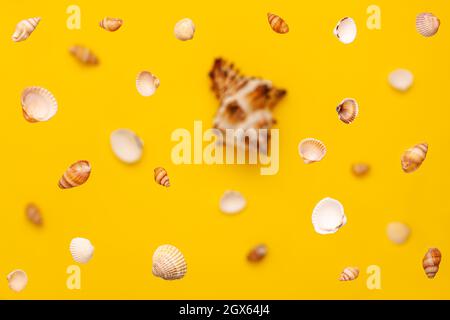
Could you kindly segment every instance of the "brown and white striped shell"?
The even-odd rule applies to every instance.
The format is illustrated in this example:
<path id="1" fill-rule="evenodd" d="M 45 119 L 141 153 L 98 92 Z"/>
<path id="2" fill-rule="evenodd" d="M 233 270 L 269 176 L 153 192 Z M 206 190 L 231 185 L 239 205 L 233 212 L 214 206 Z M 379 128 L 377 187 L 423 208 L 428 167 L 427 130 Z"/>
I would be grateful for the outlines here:
<path id="1" fill-rule="evenodd" d="M 40 17 L 34 17 L 36 18 L 31 18 L 20 21 L 17 25 L 15 31 L 12 36 L 12 40 L 15 42 L 18 42 L 26 40 L 36 28 L 39 23 L 41 19 Z"/>
<path id="2" fill-rule="evenodd" d="M 161 185 L 166 187 L 170 187 L 170 181 L 167 172 L 164 168 L 160 167 L 158 167 L 154 169 L 154 176 L 155 182 Z"/>
<path id="3" fill-rule="evenodd" d="M 89 48 L 79 45 L 73 45 L 69 50 L 73 57 L 83 64 L 93 66 L 93 65 L 97 65 L 99 63 L 99 59 L 97 57 Z"/>
<path id="4" fill-rule="evenodd" d="M 440 25 L 440 20 L 435 16 L 431 13 L 421 13 L 417 15 L 416 20 L 416 26 L 417 32 L 423 36 L 428 37 L 430 37 L 434 35 L 438 32 Z"/>
<path id="5" fill-rule="evenodd" d="M 357 116 L 359 111 L 359 108 L 358 104 L 356 100 L 351 98 L 346 98 L 337 106 L 336 110 L 338 114 L 339 119 L 344 123 L 346 124 L 350 124 L 355 120 Z"/>
<path id="6" fill-rule="evenodd" d="M 339 278 L 340 281 L 352 281 L 357 279 L 359 275 L 359 268 L 357 267 L 346 267 L 342 272 Z"/>
<path id="7" fill-rule="evenodd" d="M 154 253 L 152 260 L 153 264 L 152 268 L 152 272 L 154 276 L 161 278 L 165 280 L 175 280 L 180 279 L 184 277 L 187 271 L 187 264 L 183 255 L 179 249 L 172 245 L 167 244 L 158 247 Z"/>
<path id="8" fill-rule="evenodd" d="M 280 34 L 284 34 L 289 32 L 289 26 L 280 16 L 270 13 L 267 14 L 269 24 L 274 31 Z"/>
<path id="9" fill-rule="evenodd" d="M 441 262 L 442 256 L 440 251 L 436 248 L 430 248 L 425 255 L 422 261 L 422 264 L 425 272 L 428 278 L 433 279 L 436 275 L 439 269 L 439 266 Z"/>
<path id="10" fill-rule="evenodd" d="M 105 18 L 101 20 L 99 24 L 101 28 L 105 29 L 107 31 L 113 32 L 118 30 L 122 25 L 123 24 L 123 20 L 119 18 L 105 17 Z"/>
<path id="11" fill-rule="evenodd" d="M 411 148 L 406 150 L 402 156 L 401 161 L 402 168 L 404 172 L 409 173 L 416 171 L 421 165 L 426 158 L 427 153 L 428 149 L 428 144 L 424 143 L 420 143 Z"/>
<path id="12" fill-rule="evenodd" d="M 91 167 L 88 161 L 82 160 L 76 162 L 69 167 L 61 178 L 59 182 L 59 187 L 62 189 L 67 189 L 79 186 L 85 183 L 88 179 L 90 175 L 91 171 Z"/>

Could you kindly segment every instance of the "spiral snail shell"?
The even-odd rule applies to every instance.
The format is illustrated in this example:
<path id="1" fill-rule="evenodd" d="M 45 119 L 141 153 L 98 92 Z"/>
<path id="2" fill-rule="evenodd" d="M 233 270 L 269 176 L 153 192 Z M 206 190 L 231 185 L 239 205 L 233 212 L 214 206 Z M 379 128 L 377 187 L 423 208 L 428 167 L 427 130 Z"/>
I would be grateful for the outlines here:
<path id="1" fill-rule="evenodd" d="M 428 278 L 433 279 L 436 275 L 438 271 L 442 256 L 440 251 L 436 248 L 430 248 L 425 255 L 422 261 L 422 264 L 426 274 Z"/>
<path id="2" fill-rule="evenodd" d="M 69 167 L 61 178 L 59 182 L 59 187 L 62 189 L 67 189 L 79 186 L 85 183 L 88 179 L 90 175 L 91 171 L 91 167 L 88 161 L 82 160 L 76 162 Z"/>
<path id="3" fill-rule="evenodd" d="M 170 183 L 169 178 L 167 172 L 164 168 L 160 167 L 154 169 L 154 176 L 155 182 L 161 185 L 166 187 L 170 187 Z"/>
<path id="4" fill-rule="evenodd" d="M 272 29 L 273 30 L 277 33 L 282 34 L 288 33 L 289 31 L 289 27 L 287 23 L 280 17 L 279 16 L 272 13 L 267 13 L 268 21 Z"/>
<path id="5" fill-rule="evenodd" d="M 26 40 L 36 28 L 39 23 L 41 19 L 40 17 L 34 17 L 36 18 L 31 18 L 20 21 L 17 25 L 15 31 L 12 36 L 12 40 L 15 42 L 18 42 Z"/>

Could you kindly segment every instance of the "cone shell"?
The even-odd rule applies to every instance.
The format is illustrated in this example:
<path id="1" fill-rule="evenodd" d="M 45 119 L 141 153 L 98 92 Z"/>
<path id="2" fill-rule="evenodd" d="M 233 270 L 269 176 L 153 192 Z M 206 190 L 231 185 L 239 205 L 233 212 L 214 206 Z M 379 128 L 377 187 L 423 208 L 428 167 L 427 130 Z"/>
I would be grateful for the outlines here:
<path id="1" fill-rule="evenodd" d="M 264 259 L 267 254 L 267 246 L 263 244 L 260 244 L 255 247 L 249 252 L 247 256 L 247 260 L 250 262 L 258 262 Z"/>
<path id="2" fill-rule="evenodd" d="M 16 269 L 7 275 L 7 279 L 8 283 L 10 289 L 15 292 L 19 292 L 25 289 L 26 285 L 27 287 L 28 279 L 27 275 L 24 270 Z"/>
<path id="3" fill-rule="evenodd" d="M 413 75 L 409 70 L 403 69 L 396 69 L 389 74 L 388 81 L 391 86 L 395 89 L 401 92 L 404 92 L 408 90 L 412 85 L 414 80 L 414 76 Z"/>
<path id="4" fill-rule="evenodd" d="M 242 211 L 246 206 L 246 201 L 242 194 L 236 191 L 226 191 L 222 196 L 220 200 L 219 206 L 221 211 L 226 214 L 236 214 Z"/>
<path id="5" fill-rule="evenodd" d="M 320 234 L 331 234 L 337 232 L 341 227 L 345 225 L 347 221 L 342 204 L 338 201 L 334 199 L 330 198 L 324 198 L 316 205 L 313 211 L 312 216 L 312 221 L 315 231 Z"/>
<path id="6" fill-rule="evenodd" d="M 353 19 L 349 17 L 345 17 L 339 21 L 334 30 L 335 35 L 341 42 L 345 44 L 349 44 L 353 42 L 355 40 L 357 33 L 357 29 L 356 24 Z"/>
<path id="7" fill-rule="evenodd" d="M 97 65 L 99 63 L 99 59 L 97 57 L 89 48 L 79 45 L 73 45 L 69 50 L 73 57 L 83 64 L 93 66 L 93 65 Z"/>
<path id="8" fill-rule="evenodd" d="M 192 20 L 188 18 L 184 18 L 177 22 L 174 28 L 174 34 L 177 39 L 183 41 L 185 41 L 193 39 L 195 32 L 195 26 Z"/>
<path id="9" fill-rule="evenodd" d="M 78 237 L 73 239 L 72 240 L 70 244 L 70 252 L 74 261 L 78 263 L 84 264 L 89 262 L 92 258 L 94 253 L 94 248 L 91 243 L 88 239 Z"/>
<path id="10" fill-rule="evenodd" d="M 119 18 L 117 18 L 105 17 L 105 18 L 101 20 L 99 24 L 101 28 L 111 32 L 117 31 L 122 25 L 123 24 L 123 20 Z"/>
<path id="11" fill-rule="evenodd" d="M 175 280 L 180 279 L 184 277 L 187 271 L 187 265 L 184 257 L 182 253 L 175 246 L 169 245 L 162 245 L 154 252 L 152 260 L 153 262 L 152 272 L 154 276 L 161 278 L 165 280 Z"/>
<path id="12" fill-rule="evenodd" d="M 356 163 L 352 165 L 352 170 L 353 174 L 357 177 L 363 177 L 363 176 L 367 175 L 370 170 L 370 166 L 368 164 L 364 163 Z"/>
<path id="13" fill-rule="evenodd" d="M 336 110 L 338 114 L 339 119 L 346 124 L 349 124 L 353 122 L 356 118 L 358 114 L 359 109 L 358 104 L 354 99 L 350 98 L 346 98 L 337 106 Z"/>
<path id="14" fill-rule="evenodd" d="M 405 224 L 401 222 L 392 222 L 387 225 L 387 227 L 386 231 L 388 239 L 395 244 L 399 245 L 403 244 L 407 241 L 409 237 L 411 232 L 409 227 Z"/>
<path id="15" fill-rule="evenodd" d="M 435 16 L 431 13 L 422 13 L 417 15 L 416 20 L 416 29 L 418 33 L 426 37 L 430 37 L 434 35 L 438 32 L 440 25 L 440 20 Z"/>
<path id="16" fill-rule="evenodd" d="M 17 25 L 15 31 L 12 36 L 12 40 L 15 42 L 18 42 L 26 40 L 31 34 L 35 29 L 39 23 L 41 19 L 42 18 L 36 17 L 20 21 Z"/>
<path id="17" fill-rule="evenodd" d="M 67 189 L 79 186 L 85 183 L 88 179 L 90 175 L 91 171 L 91 167 L 88 161 L 82 160 L 73 164 L 69 167 L 61 178 L 59 182 L 59 187 L 62 189 Z"/>
<path id="18" fill-rule="evenodd" d="M 359 274 L 359 268 L 357 267 L 348 267 L 344 269 L 339 278 L 340 281 L 352 281 L 358 278 Z"/>
<path id="19" fill-rule="evenodd" d="M 115 155 L 123 162 L 128 164 L 132 164 L 137 162 L 141 159 L 143 152 L 143 143 L 141 139 L 132 131 L 128 129 L 119 129 L 112 132 L 110 137 L 110 141 L 111 147 Z"/>
<path id="20" fill-rule="evenodd" d="M 423 263 L 423 267 L 428 278 L 433 279 L 436 275 L 439 269 L 439 267 L 441 260 L 441 252 L 436 248 L 430 248 L 426 254 L 425 255 L 422 262 Z"/>
<path id="21" fill-rule="evenodd" d="M 136 82 L 136 86 L 137 90 L 141 95 L 146 97 L 151 96 L 155 93 L 160 84 L 160 80 L 154 75 L 151 73 L 147 71 L 142 71 L 137 75 Z"/>
<path id="22" fill-rule="evenodd" d="M 41 87 L 28 87 L 22 92 L 21 97 L 21 102 L 23 114 L 24 118 L 28 121 L 33 123 L 36 122 L 42 122 L 50 120 L 56 113 L 58 109 L 58 105 L 56 100 L 52 93 L 46 89 Z"/>
<path id="23" fill-rule="evenodd" d="M 155 169 L 154 170 L 154 176 L 155 182 L 161 185 L 166 187 L 170 187 L 170 183 L 168 175 L 165 169 L 160 167 L 159 167 Z"/>
<path id="24" fill-rule="evenodd" d="M 299 143 L 298 150 L 300 155 L 304 162 L 304 163 L 309 164 L 315 162 L 321 161 L 326 154 L 327 151 L 324 143 L 319 140 L 312 138 L 308 138 L 303 140 Z"/>
<path id="25" fill-rule="evenodd" d="M 421 165 L 426 158 L 427 153 L 428 149 L 428 144 L 425 143 L 421 143 L 405 151 L 401 159 L 402 168 L 404 172 L 409 173 L 416 171 Z"/>
<path id="26" fill-rule="evenodd" d="M 280 34 L 284 34 L 288 32 L 289 32 L 289 28 L 287 24 L 282 18 L 277 15 L 270 13 L 267 14 L 267 15 L 269 23 L 272 29 L 273 30 L 278 33 Z"/>
<path id="27" fill-rule="evenodd" d="M 29 203 L 26 207 L 25 211 L 27 219 L 32 223 L 35 225 L 40 226 L 42 225 L 43 221 L 41 212 L 39 208 L 35 204 L 31 203 Z"/>

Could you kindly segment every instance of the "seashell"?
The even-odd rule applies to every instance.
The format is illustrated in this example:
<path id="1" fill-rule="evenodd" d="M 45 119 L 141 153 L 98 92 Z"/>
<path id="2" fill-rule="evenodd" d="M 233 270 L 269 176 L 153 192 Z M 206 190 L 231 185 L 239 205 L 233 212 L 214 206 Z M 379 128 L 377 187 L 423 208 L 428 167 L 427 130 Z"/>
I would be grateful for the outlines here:
<path id="1" fill-rule="evenodd" d="M 260 244 L 255 247 L 249 252 L 247 256 L 247 260 L 250 262 L 258 262 L 264 259 L 267 254 L 267 252 L 268 250 L 266 245 L 264 244 Z"/>
<path id="2" fill-rule="evenodd" d="M 18 269 L 16 269 L 7 275 L 7 279 L 9 287 L 12 291 L 17 292 L 24 290 L 27 285 L 28 281 L 28 278 L 26 272 L 22 270 Z"/>
<path id="3" fill-rule="evenodd" d="M 111 133 L 110 138 L 110 143 L 113 151 L 116 156 L 122 161 L 126 163 L 131 164 L 138 162 L 141 158 L 143 153 L 143 141 L 132 131 L 128 129 L 117 129 Z"/>
<path id="4" fill-rule="evenodd" d="M 272 29 L 273 30 L 278 33 L 280 34 L 284 34 L 289 32 L 289 28 L 287 24 L 282 18 L 277 15 L 270 13 L 267 14 L 267 15 L 269 23 Z"/>
<path id="5" fill-rule="evenodd" d="M 122 25 L 123 24 L 123 20 L 119 18 L 117 18 L 105 17 L 105 18 L 101 20 L 99 24 L 101 28 L 111 32 L 117 31 Z"/>
<path id="6" fill-rule="evenodd" d="M 370 166 L 368 164 L 364 163 L 356 163 L 352 165 L 352 171 L 355 176 L 360 177 L 367 175 L 370 170 Z"/>
<path id="7" fill-rule="evenodd" d="M 195 26 L 192 20 L 188 18 L 184 18 L 177 22 L 174 28 L 174 33 L 176 38 L 182 41 L 185 41 L 193 39 L 195 31 Z"/>
<path id="8" fill-rule="evenodd" d="M 399 91 L 404 92 L 406 91 L 412 86 L 414 78 L 413 74 L 408 70 L 404 69 L 396 69 L 389 74 L 388 80 L 390 85 L 395 89 Z"/>
<path id="9" fill-rule="evenodd" d="M 44 88 L 40 87 L 28 87 L 22 92 L 21 97 L 21 102 L 23 114 L 24 118 L 28 121 L 33 123 L 36 122 L 42 122 L 50 120 L 56 113 L 58 109 L 58 104 L 55 98 L 51 92 Z"/>
<path id="10" fill-rule="evenodd" d="M 346 98 L 337 106 L 336 110 L 338 114 L 340 120 L 345 123 L 348 124 L 352 123 L 356 118 L 358 114 L 359 109 L 358 104 L 354 99 L 350 98 Z"/>
<path id="11" fill-rule="evenodd" d="M 342 204 L 338 201 L 334 199 L 330 198 L 324 198 L 316 205 L 313 211 L 312 216 L 312 221 L 315 231 L 320 234 L 331 234 L 337 232 L 341 227 L 345 225 L 347 221 Z"/>
<path id="12" fill-rule="evenodd" d="M 246 201 L 242 194 L 236 191 L 226 191 L 222 196 L 220 200 L 219 206 L 221 211 L 226 214 L 236 214 L 242 211 L 246 206 Z"/>
<path id="13" fill-rule="evenodd" d="M 12 40 L 15 42 L 18 42 L 26 40 L 31 34 L 35 29 L 39 23 L 41 19 L 40 17 L 34 17 L 36 18 L 31 18 L 20 21 L 17 25 L 15 31 L 12 36 Z"/>
<path id="14" fill-rule="evenodd" d="M 184 257 L 182 253 L 174 246 L 166 244 L 158 247 L 154 253 L 152 259 L 153 263 L 152 272 L 154 276 L 161 278 L 165 280 L 175 280 L 180 279 L 184 277 L 187 271 L 187 265 Z"/>
<path id="15" fill-rule="evenodd" d="M 359 274 L 359 268 L 357 267 L 346 267 L 341 274 L 339 278 L 340 281 L 352 281 L 358 278 Z"/>
<path id="16" fill-rule="evenodd" d="M 154 170 L 154 178 L 157 183 L 161 185 L 166 187 L 170 187 L 170 183 L 168 175 L 165 169 L 160 167 L 159 167 L 155 169 Z"/>
<path id="17" fill-rule="evenodd" d="M 99 59 L 97 57 L 89 48 L 79 45 L 73 45 L 69 50 L 73 57 L 75 57 L 77 60 L 86 65 L 96 65 L 99 63 Z"/>
<path id="18" fill-rule="evenodd" d="M 70 252 L 75 262 L 84 264 L 89 262 L 92 258 L 94 253 L 94 248 L 91 243 L 88 239 L 82 238 L 77 237 L 77 238 L 72 239 L 70 245 Z"/>
<path id="19" fill-rule="evenodd" d="M 387 225 L 387 229 L 386 230 L 388 239 L 394 243 L 399 245 L 405 243 L 408 239 L 410 235 L 410 228 L 405 224 L 401 222 L 392 222 Z"/>
<path id="20" fill-rule="evenodd" d="M 91 167 L 88 161 L 82 160 L 74 163 L 69 167 L 61 178 L 59 182 L 59 187 L 62 189 L 67 189 L 79 186 L 85 183 L 88 179 L 90 175 L 91 171 Z"/>
<path id="21" fill-rule="evenodd" d="M 153 95 L 160 84 L 160 80 L 154 75 L 151 73 L 147 71 L 141 71 L 137 76 L 136 83 L 136 87 L 138 91 L 141 95 L 146 97 L 151 96 Z"/>
<path id="22" fill-rule="evenodd" d="M 356 24 L 353 19 L 349 17 L 345 17 L 339 21 L 334 30 L 335 35 L 341 42 L 345 44 L 349 44 L 353 42 L 355 40 L 357 33 L 357 29 Z"/>
<path id="23" fill-rule="evenodd" d="M 422 262 L 423 266 L 423 267 L 428 278 L 433 279 L 436 275 L 439 269 L 439 267 L 441 260 L 441 252 L 436 248 L 430 248 L 426 254 L 425 255 Z"/>
<path id="24" fill-rule="evenodd" d="M 430 37 L 434 35 L 438 32 L 440 25 L 440 20 L 435 16 L 431 13 L 421 13 L 417 15 L 416 20 L 416 28 L 417 32 L 426 37 Z"/>
<path id="25" fill-rule="evenodd" d="M 29 221 L 38 226 L 41 226 L 43 222 L 42 215 L 40 210 L 35 204 L 31 203 L 29 203 L 26 207 L 25 212 L 27 217 Z"/>
<path id="26" fill-rule="evenodd" d="M 324 143 L 319 140 L 312 138 L 308 138 L 303 140 L 299 143 L 298 150 L 300 155 L 304 162 L 304 163 L 309 164 L 315 162 L 321 161 L 326 154 L 327 151 Z"/>
<path id="27" fill-rule="evenodd" d="M 402 168 L 404 172 L 409 173 L 416 171 L 421 165 L 425 159 L 427 154 L 428 148 L 428 144 L 422 143 L 417 145 L 405 151 L 401 159 Z"/>

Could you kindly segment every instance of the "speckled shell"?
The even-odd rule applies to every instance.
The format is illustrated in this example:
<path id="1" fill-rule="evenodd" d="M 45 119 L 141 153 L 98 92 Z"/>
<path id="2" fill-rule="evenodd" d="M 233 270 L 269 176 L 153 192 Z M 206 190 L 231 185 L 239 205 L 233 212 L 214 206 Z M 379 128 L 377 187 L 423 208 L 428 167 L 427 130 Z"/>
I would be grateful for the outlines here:
<path id="1" fill-rule="evenodd" d="M 101 20 L 99 24 L 101 28 L 111 32 L 117 31 L 122 25 L 123 24 L 123 20 L 119 18 L 105 17 L 105 18 Z"/>
<path id="2" fill-rule="evenodd" d="M 421 13 L 417 15 L 416 20 L 416 26 L 417 32 L 423 36 L 428 37 L 430 37 L 434 35 L 438 32 L 440 25 L 440 20 L 435 16 L 431 13 Z"/>
<path id="3" fill-rule="evenodd" d="M 184 277 L 187 271 L 187 265 L 184 257 L 180 250 L 174 246 L 166 244 L 168 245 L 163 245 L 157 248 L 153 255 L 152 259 L 153 263 L 152 272 L 154 276 L 161 278 L 165 280 L 175 280 L 180 279 Z"/>
<path id="4" fill-rule="evenodd" d="M 26 40 L 31 34 L 35 29 L 39 23 L 41 19 L 41 18 L 37 17 L 35 18 L 31 18 L 24 20 L 20 21 L 17 25 L 14 34 L 12 35 L 12 39 L 14 42 L 18 42 Z"/>
<path id="5" fill-rule="evenodd" d="M 407 173 L 411 173 L 417 170 L 422 164 L 426 157 L 428 150 L 428 144 L 422 143 L 417 145 L 405 151 L 401 159 L 401 163 L 403 171 Z"/>
<path id="6" fill-rule="evenodd" d="M 85 183 L 88 179 L 90 175 L 91 171 L 91 167 L 88 161 L 82 160 L 73 164 L 69 167 L 61 178 L 59 182 L 59 187 L 62 189 L 67 189 L 79 186 Z"/>
<path id="7" fill-rule="evenodd" d="M 357 267 L 348 267 L 344 269 L 339 278 L 340 281 L 352 281 L 358 278 L 359 274 L 359 268 Z"/>
<path id="8" fill-rule="evenodd" d="M 73 57 L 83 64 L 92 66 L 95 65 L 99 64 L 99 60 L 97 56 L 88 48 L 80 45 L 73 45 L 69 50 Z"/>
<path id="9" fill-rule="evenodd" d="M 154 169 L 154 178 L 156 183 L 165 187 L 170 187 L 170 183 L 169 178 L 167 172 L 164 168 L 159 167 Z"/>
<path id="10" fill-rule="evenodd" d="M 289 28 L 287 23 L 280 17 L 277 15 L 270 13 L 267 14 L 269 24 L 274 31 L 280 34 L 284 34 L 289 32 Z"/>
<path id="11" fill-rule="evenodd" d="M 430 248 L 425 255 L 422 262 L 424 270 L 428 278 L 433 279 L 436 275 L 439 269 L 439 266 L 441 262 L 442 256 L 440 251 L 436 248 Z"/>

